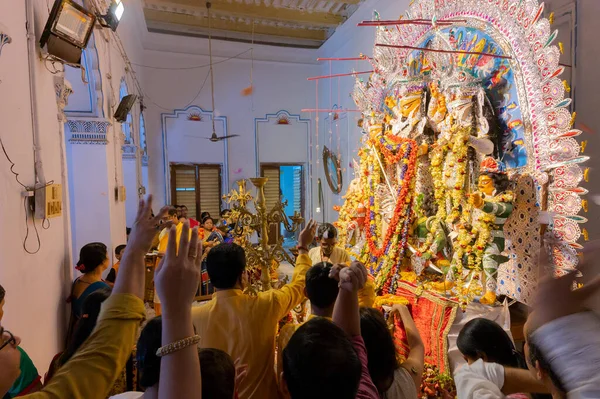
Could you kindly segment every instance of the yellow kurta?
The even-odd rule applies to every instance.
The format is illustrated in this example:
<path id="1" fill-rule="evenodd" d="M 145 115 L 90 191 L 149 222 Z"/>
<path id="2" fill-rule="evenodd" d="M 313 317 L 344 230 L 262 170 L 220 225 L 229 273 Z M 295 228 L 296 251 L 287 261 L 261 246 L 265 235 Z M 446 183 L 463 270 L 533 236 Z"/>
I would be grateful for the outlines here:
<path id="1" fill-rule="evenodd" d="M 343 249 L 338 247 L 335 247 L 332 252 L 331 256 L 329 258 L 328 262 L 334 264 L 345 264 L 349 265 L 351 261 L 350 255 Z M 309 251 L 309 256 L 311 259 L 312 265 L 322 262 L 321 249 L 320 247 L 315 247 Z"/>
<path id="2" fill-rule="evenodd" d="M 95 330 L 76 353 L 53 377 L 49 384 L 40 391 L 23 397 L 30 399 L 42 399 L 59 398 L 82 399 L 106 398 L 115 381 L 122 371 L 132 352 L 137 336 L 137 331 L 141 322 L 145 317 L 145 311 L 143 301 L 134 295 L 126 294 L 116 294 L 110 296 L 102 305 L 102 309 Z"/>
<path id="3" fill-rule="evenodd" d="M 359 302 L 359 306 L 364 307 L 372 307 L 376 297 L 374 280 L 370 275 L 364 287 L 358 292 Z M 329 263 L 350 265 L 351 261 L 350 255 L 343 249 L 335 246 L 329 259 Z M 312 263 L 314 265 L 322 262 L 321 249 L 320 247 L 315 247 L 308 252 Z"/>
<path id="4" fill-rule="evenodd" d="M 275 341 L 279 321 L 304 299 L 305 276 L 307 271 L 311 266 L 310 259 L 307 255 L 300 255 L 297 260 L 292 281 L 280 289 L 260 293 L 255 297 L 244 295 L 241 290 L 235 289 L 219 291 L 213 295 L 213 299 L 203 306 L 192 309 L 192 319 L 198 333 L 201 337 L 200 346 L 204 348 L 216 348 L 227 352 L 234 360 L 239 358 L 242 364 L 248 364 L 248 374 L 239 388 L 239 399 L 278 399 L 278 390 L 274 367 Z"/>
<path id="5" fill-rule="evenodd" d="M 163 229 L 159 236 L 159 240 L 158 253 L 166 253 L 167 245 L 168 245 L 169 229 Z M 180 222 L 176 227 L 176 238 L 177 248 L 179 248 L 180 240 L 184 223 Z M 191 239 L 191 235 L 192 229 L 190 229 L 189 234 L 189 239 Z"/>

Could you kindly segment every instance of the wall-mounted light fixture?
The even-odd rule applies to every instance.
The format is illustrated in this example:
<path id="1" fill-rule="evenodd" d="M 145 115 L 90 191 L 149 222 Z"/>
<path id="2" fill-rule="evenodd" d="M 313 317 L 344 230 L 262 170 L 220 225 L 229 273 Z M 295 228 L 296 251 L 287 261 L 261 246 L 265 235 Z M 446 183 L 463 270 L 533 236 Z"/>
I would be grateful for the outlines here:
<path id="1" fill-rule="evenodd" d="M 72 64 L 80 64 L 82 51 L 86 47 L 93 29 L 96 19 L 93 13 L 88 11 L 76 3 L 72 0 L 56 0 L 49 17 L 40 40 L 41 47 L 47 46 L 47 50 L 49 54 L 66 62 Z"/>
<path id="2" fill-rule="evenodd" d="M 104 27 L 108 27 L 115 31 L 116 31 L 124 12 L 124 4 L 122 0 L 112 0 L 109 8 L 107 14 L 98 17 L 100 24 Z"/>

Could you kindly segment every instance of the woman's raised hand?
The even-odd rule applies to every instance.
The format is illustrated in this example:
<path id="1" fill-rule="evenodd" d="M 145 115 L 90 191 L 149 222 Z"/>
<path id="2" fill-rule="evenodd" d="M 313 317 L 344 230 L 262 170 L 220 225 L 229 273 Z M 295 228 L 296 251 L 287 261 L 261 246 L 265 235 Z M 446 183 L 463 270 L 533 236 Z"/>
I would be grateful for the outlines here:
<path id="1" fill-rule="evenodd" d="M 155 274 L 156 290 L 162 301 L 163 311 L 167 313 L 180 311 L 189 312 L 199 285 L 202 253 L 202 243 L 198 240 L 198 227 L 192 229 L 191 240 L 189 240 L 189 221 L 183 224 L 179 245 L 177 249 L 177 235 L 175 226 L 171 226 L 169 233 L 169 239 L 166 253 L 156 270 Z"/>

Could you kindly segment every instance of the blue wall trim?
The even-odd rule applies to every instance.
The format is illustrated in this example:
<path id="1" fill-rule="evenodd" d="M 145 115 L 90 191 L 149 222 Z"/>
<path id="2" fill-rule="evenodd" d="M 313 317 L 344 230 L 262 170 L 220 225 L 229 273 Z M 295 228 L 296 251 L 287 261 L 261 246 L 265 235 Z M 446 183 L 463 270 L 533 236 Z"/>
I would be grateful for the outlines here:
<path id="1" fill-rule="evenodd" d="M 297 122 L 306 124 L 307 144 L 308 163 L 307 168 L 307 173 L 305 173 L 305 186 L 308 191 L 308 198 L 306 203 L 308 208 L 308 215 L 312 215 L 313 206 L 312 183 L 310 179 L 312 175 L 312 153 L 311 149 L 312 145 L 311 123 L 311 119 L 302 118 L 300 114 L 292 114 L 286 110 L 281 110 L 271 114 L 266 114 L 265 117 L 254 119 L 255 152 L 256 166 L 256 177 L 260 176 L 259 140 L 258 137 L 258 124 L 278 120 L 280 116 L 285 116 L 289 119 L 293 120 Z M 305 219 L 308 220 L 308 216 L 304 215 Z"/>
<path id="2" fill-rule="evenodd" d="M 167 148 L 167 134 L 166 127 L 167 119 L 177 119 L 182 115 L 187 114 L 191 111 L 195 111 L 202 115 L 208 115 L 210 118 L 223 123 L 223 134 L 228 136 L 227 129 L 227 117 L 225 116 L 213 117 L 215 112 L 204 110 L 198 106 L 192 105 L 184 109 L 177 109 L 172 113 L 161 113 L 161 130 L 163 145 L 163 160 L 165 183 L 165 197 L 167 203 L 171 203 L 170 176 L 170 171 Z M 224 161 L 222 177 L 222 195 L 223 195 L 229 192 L 229 181 L 228 158 L 228 144 L 226 140 L 224 143 Z"/>

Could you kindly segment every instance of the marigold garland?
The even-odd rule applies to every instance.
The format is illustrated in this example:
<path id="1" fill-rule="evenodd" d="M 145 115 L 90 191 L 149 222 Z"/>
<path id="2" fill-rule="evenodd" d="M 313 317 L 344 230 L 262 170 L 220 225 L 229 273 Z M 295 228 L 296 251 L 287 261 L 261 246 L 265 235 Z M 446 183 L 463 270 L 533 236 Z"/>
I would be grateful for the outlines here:
<path id="1" fill-rule="evenodd" d="M 371 255 L 378 258 L 383 256 L 389 247 L 391 238 L 396 232 L 400 219 L 407 204 L 407 197 L 410 191 L 411 182 L 414 177 L 418 148 L 415 141 L 411 139 L 403 139 L 404 141 L 401 147 L 400 151 L 406 154 L 408 159 L 404 175 L 402 179 L 402 183 L 397 196 L 397 201 L 393 216 L 387 229 L 385 237 L 382 241 L 382 246 L 378 248 L 376 242 L 377 240 L 375 232 L 377 225 L 375 221 L 377 214 L 375 210 L 373 179 L 368 179 L 370 180 L 368 185 L 371 189 L 369 201 L 367 203 L 367 214 L 369 217 L 369 226 L 366 230 L 367 243 Z"/>

